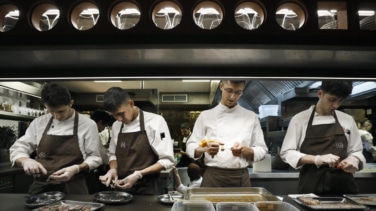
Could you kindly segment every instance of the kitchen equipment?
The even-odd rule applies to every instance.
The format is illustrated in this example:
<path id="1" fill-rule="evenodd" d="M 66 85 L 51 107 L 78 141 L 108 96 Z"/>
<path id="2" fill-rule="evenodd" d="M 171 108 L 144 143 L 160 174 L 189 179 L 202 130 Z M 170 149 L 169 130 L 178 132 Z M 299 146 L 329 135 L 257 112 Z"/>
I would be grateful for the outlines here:
<path id="1" fill-rule="evenodd" d="M 235 187 L 219 188 L 209 188 L 202 187 L 198 188 L 194 188 L 188 189 L 185 195 L 184 200 L 206 200 L 211 202 L 214 204 L 221 202 L 247 202 L 268 201 L 279 201 L 279 199 L 264 188 L 256 187 L 239 187 L 233 188 Z"/>
<path id="2" fill-rule="evenodd" d="M 63 192 L 55 191 L 49 191 L 51 192 L 47 192 L 35 195 L 25 196 L 27 198 L 24 204 L 30 208 L 39 207 L 39 206 L 48 205 L 57 202 L 61 200 L 65 197 L 65 194 Z"/>
<path id="3" fill-rule="evenodd" d="M 221 202 L 216 204 L 216 211 L 259 211 L 257 207 L 253 204 L 246 202 Z"/>
<path id="4" fill-rule="evenodd" d="M 286 202 L 278 201 L 280 202 L 274 201 L 269 201 L 267 202 L 255 202 L 254 204 L 259 210 L 260 211 L 299 211 L 299 209 L 298 209 L 292 205 Z"/>
<path id="5" fill-rule="evenodd" d="M 306 207 L 316 210 L 364 210 L 366 207 L 346 198 L 342 197 L 309 197 L 313 200 L 317 201 L 319 203 L 315 204 L 310 204 L 304 203 L 299 197 L 293 199 L 295 202 Z"/>
<path id="6" fill-rule="evenodd" d="M 125 192 L 117 191 L 104 191 L 96 193 L 93 196 L 96 201 L 107 204 L 122 204 L 130 202 L 132 199 L 133 201 L 133 195 Z"/>
<path id="7" fill-rule="evenodd" d="M 213 205 L 210 201 L 204 200 L 192 200 L 194 201 L 186 200 L 181 200 L 183 201 L 178 201 L 174 202 L 171 211 L 186 211 L 190 210 L 203 211 L 215 211 L 215 209 Z"/>
<path id="8" fill-rule="evenodd" d="M 164 204 L 172 204 L 176 201 L 181 200 L 183 200 L 184 196 L 183 194 L 173 194 L 175 195 L 169 194 L 163 194 L 158 196 L 158 201 Z"/>
<path id="9" fill-rule="evenodd" d="M 376 194 L 358 194 L 354 195 L 343 195 L 343 196 L 356 202 L 360 204 L 371 206 L 376 206 Z"/>
<path id="10" fill-rule="evenodd" d="M 62 201 L 47 205 L 44 206 L 39 208 L 34 209 L 31 211 L 48 210 L 63 210 L 59 208 L 68 208 L 65 210 L 87 210 L 83 208 L 87 208 L 93 211 L 97 210 L 105 206 L 103 205 L 105 204 L 101 203 L 86 202 L 67 200 L 62 200 Z M 50 209 L 47 208 L 52 208 Z"/>
<path id="11" fill-rule="evenodd" d="M 265 158 L 263 160 L 256 162 L 253 163 L 253 171 L 256 172 L 271 172 L 272 167 L 271 169 L 272 164 L 271 166 L 272 161 L 271 160 L 271 156 L 270 154 L 266 154 Z"/>

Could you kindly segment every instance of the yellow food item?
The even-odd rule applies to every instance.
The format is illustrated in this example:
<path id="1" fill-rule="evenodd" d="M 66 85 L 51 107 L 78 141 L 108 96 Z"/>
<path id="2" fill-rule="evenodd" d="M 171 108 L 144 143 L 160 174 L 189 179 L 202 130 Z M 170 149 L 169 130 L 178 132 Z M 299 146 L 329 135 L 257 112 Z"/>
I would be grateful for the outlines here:
<path id="1" fill-rule="evenodd" d="M 206 139 L 203 139 L 199 144 L 200 147 L 207 147 L 208 145 L 208 143 Z"/>
<path id="2" fill-rule="evenodd" d="M 209 143 L 217 142 L 215 140 L 211 140 L 207 141 L 206 139 L 203 139 L 199 144 L 200 147 L 208 147 L 209 145 Z"/>

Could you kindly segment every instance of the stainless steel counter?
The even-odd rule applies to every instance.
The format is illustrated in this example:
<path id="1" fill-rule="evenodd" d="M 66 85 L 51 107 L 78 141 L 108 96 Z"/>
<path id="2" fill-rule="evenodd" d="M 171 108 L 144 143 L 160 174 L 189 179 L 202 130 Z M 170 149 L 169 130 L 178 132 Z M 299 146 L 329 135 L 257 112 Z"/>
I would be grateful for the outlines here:
<path id="1" fill-rule="evenodd" d="M 99 210 L 104 211 L 121 211 L 125 210 L 136 211 L 142 210 L 165 211 L 171 211 L 172 205 L 163 204 L 158 201 L 157 196 L 150 196 L 136 195 L 132 201 L 126 204 L 112 205 L 106 205 Z M 0 198 L 1 210 L 10 211 L 28 211 L 33 210 L 28 207 L 24 205 L 25 199 L 25 194 L 0 194 Z M 64 200 L 70 200 L 88 202 L 94 202 L 92 195 L 66 195 Z M 294 206 L 301 211 L 309 211 L 311 210 L 296 203 L 286 195 L 282 195 L 284 201 Z M 376 207 L 369 207 L 368 211 L 376 211 Z"/>

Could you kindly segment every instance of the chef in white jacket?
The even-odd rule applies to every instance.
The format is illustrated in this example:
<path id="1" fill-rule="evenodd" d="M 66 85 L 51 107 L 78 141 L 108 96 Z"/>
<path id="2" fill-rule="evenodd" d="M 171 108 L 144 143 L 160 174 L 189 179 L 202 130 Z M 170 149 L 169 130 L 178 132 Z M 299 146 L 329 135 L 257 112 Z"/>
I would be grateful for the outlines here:
<path id="1" fill-rule="evenodd" d="M 86 182 L 86 177 L 89 172 L 99 166 L 102 162 L 98 149 L 98 130 L 95 122 L 85 115 L 79 113 L 72 108 L 74 101 L 67 89 L 56 84 L 46 84 L 43 88 L 41 94 L 41 100 L 47 109 L 48 113 L 33 120 L 26 131 L 25 135 L 19 138 L 10 148 L 10 159 L 13 166 L 22 166 L 26 174 L 34 177 L 34 181 L 29 190 L 29 194 L 36 194 L 49 191 L 59 191 L 70 194 L 88 194 L 88 188 Z M 35 159 L 31 156 L 35 150 L 36 154 Z"/>
<path id="2" fill-rule="evenodd" d="M 257 114 L 240 106 L 238 101 L 242 95 L 245 88 L 245 81 L 227 80 L 222 80 L 219 85 L 222 92 L 222 97 L 221 101 L 216 107 L 202 112 L 196 121 L 190 138 L 187 143 L 187 155 L 196 160 L 204 156 L 204 163 L 206 167 L 201 187 L 249 187 L 251 184 L 248 170 L 248 166 L 254 162 L 264 159 L 268 149 L 265 143 L 262 129 Z M 200 146 L 200 142 L 204 139 L 208 141 L 208 146 Z"/>
<path id="3" fill-rule="evenodd" d="M 337 110 L 342 103 L 352 92 L 352 81 L 329 80 L 322 82 L 321 88 L 318 92 L 318 102 L 309 108 L 293 116 L 289 124 L 281 149 L 280 155 L 283 161 L 289 164 L 294 168 L 300 169 L 299 176 L 298 193 L 314 193 L 320 195 L 353 194 L 358 193 L 358 188 L 355 180 L 353 174 L 363 168 L 365 161 L 362 151 L 362 144 L 360 135 L 356 124 L 353 117 L 343 112 Z"/>

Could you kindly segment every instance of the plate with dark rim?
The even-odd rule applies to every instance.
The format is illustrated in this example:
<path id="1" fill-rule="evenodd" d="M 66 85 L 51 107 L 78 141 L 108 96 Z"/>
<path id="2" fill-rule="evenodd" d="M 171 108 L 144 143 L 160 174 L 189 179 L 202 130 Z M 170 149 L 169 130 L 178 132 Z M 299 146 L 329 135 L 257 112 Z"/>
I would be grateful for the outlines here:
<path id="1" fill-rule="evenodd" d="M 133 200 L 133 195 L 126 192 L 118 191 L 104 191 L 96 193 L 93 196 L 96 201 L 101 202 L 107 204 L 124 204 L 129 202 Z"/>
<path id="2" fill-rule="evenodd" d="M 51 192 L 47 192 L 39 194 L 34 195 L 24 196 L 27 198 L 25 202 L 25 205 L 31 208 L 47 205 L 57 202 L 61 200 L 65 197 L 65 194 L 63 192 L 55 191 L 49 191 Z"/>

